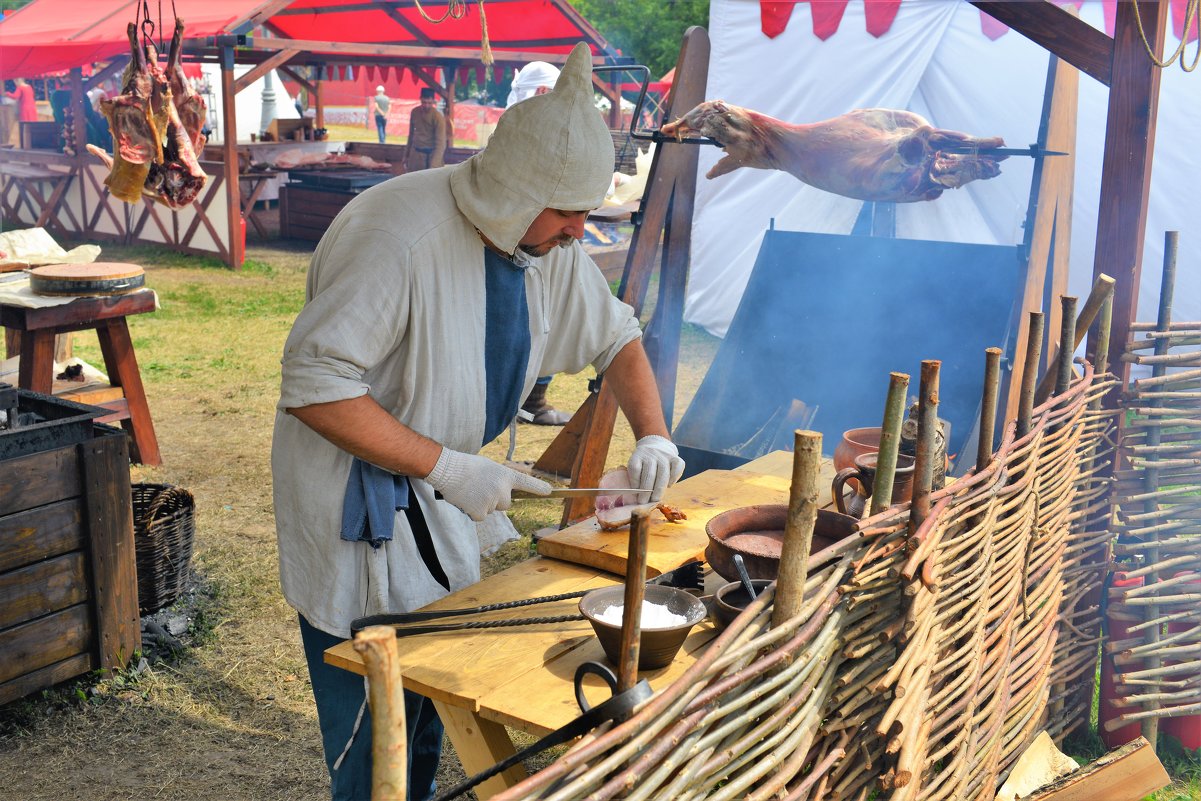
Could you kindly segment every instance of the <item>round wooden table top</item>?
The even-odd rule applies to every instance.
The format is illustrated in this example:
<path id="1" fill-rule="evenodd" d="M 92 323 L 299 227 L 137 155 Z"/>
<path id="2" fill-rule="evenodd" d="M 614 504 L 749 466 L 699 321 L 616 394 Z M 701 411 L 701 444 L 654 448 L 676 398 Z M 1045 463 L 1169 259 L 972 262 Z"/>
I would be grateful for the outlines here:
<path id="1" fill-rule="evenodd" d="M 37 294 L 74 295 L 112 294 L 131 291 L 142 286 L 144 282 L 144 269 L 136 264 L 109 262 L 94 262 L 85 264 L 60 264 L 35 267 L 29 270 L 31 289 Z"/>

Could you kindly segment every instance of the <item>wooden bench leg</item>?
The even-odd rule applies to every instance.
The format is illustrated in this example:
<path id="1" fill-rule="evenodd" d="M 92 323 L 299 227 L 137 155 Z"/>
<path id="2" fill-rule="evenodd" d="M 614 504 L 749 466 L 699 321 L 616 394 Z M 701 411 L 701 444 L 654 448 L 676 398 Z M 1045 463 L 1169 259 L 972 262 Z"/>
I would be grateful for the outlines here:
<path id="1" fill-rule="evenodd" d="M 44 394 L 51 394 L 53 387 L 53 361 L 55 346 L 55 332 L 51 329 L 20 332 L 20 361 L 18 375 L 18 386 Z"/>
<path id="2" fill-rule="evenodd" d="M 153 425 L 125 317 L 98 322 L 96 331 L 111 385 L 122 387 L 128 405 L 129 419 L 122 424 L 131 435 L 130 455 L 133 462 L 151 465 L 161 465 L 161 458 Z M 51 353 L 53 353 L 53 335 L 51 337 Z"/>
<path id="3" fill-rule="evenodd" d="M 503 725 L 482 718 L 477 714 L 457 706 L 434 700 L 435 707 L 465 771 L 469 777 L 490 768 L 516 752 L 511 740 Z M 477 786 L 474 791 L 479 799 L 487 799 L 516 784 L 527 776 L 524 766 L 519 764 Z"/>

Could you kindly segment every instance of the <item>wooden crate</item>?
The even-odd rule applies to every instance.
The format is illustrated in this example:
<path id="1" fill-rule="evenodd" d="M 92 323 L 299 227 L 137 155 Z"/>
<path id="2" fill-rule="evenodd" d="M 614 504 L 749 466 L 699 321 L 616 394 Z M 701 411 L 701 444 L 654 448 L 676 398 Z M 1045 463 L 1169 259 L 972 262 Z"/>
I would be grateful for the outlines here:
<path id="1" fill-rule="evenodd" d="M 114 669 L 126 666 L 141 644 L 132 519 L 127 435 L 119 429 L 96 425 L 94 439 L 0 462 L 0 705 L 97 668 Z"/>
<path id="2" fill-rule="evenodd" d="M 319 241 L 338 212 L 355 197 L 357 193 L 308 188 L 290 183 L 280 187 L 280 237 Z"/>
<path id="3" fill-rule="evenodd" d="M 291 119 L 273 119 L 268 125 L 267 131 L 274 141 L 313 141 L 313 134 L 314 120 L 310 116 Z"/>

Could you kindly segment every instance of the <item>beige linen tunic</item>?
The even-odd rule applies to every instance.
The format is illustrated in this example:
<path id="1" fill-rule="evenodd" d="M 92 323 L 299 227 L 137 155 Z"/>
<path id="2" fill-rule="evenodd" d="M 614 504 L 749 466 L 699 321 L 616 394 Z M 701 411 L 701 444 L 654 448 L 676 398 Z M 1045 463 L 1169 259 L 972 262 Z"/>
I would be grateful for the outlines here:
<path id="1" fill-rule="evenodd" d="M 484 247 L 473 225 L 459 208 L 450 187 L 453 166 L 400 176 L 362 193 L 338 216 L 316 251 L 309 272 L 305 304 L 286 343 L 272 457 L 281 582 L 286 600 L 314 626 L 336 636 L 349 636 L 349 621 L 362 615 L 413 610 L 446 594 L 422 563 L 403 512 L 396 515 L 393 540 L 379 548 L 340 539 L 342 503 L 352 457 L 282 410 L 369 394 L 403 424 L 449 448 L 470 453 L 480 450 L 484 421 Z M 580 371 L 590 364 L 602 372 L 621 348 L 641 335 L 631 307 L 615 299 L 598 268 L 577 244 L 528 261 L 524 277 L 532 347 L 521 398 L 539 375 Z M 451 504 L 434 500 L 430 486 L 416 477 L 412 483 L 426 517 L 442 565 L 456 590 L 479 579 L 479 545 L 474 522 Z M 513 209 L 497 208 L 501 219 Z"/>

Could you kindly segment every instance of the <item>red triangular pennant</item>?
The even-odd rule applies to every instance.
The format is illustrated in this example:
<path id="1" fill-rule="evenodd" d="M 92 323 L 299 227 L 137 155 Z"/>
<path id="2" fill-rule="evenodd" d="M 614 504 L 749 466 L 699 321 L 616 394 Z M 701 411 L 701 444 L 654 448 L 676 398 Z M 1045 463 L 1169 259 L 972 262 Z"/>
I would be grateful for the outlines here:
<path id="1" fill-rule="evenodd" d="M 796 0 L 760 0 L 761 18 L 761 28 L 764 34 L 770 38 L 774 38 L 783 32 L 787 26 Z"/>
<path id="2" fill-rule="evenodd" d="M 869 33 L 878 38 L 888 31 L 893 23 L 900 7 L 901 0 L 865 0 L 866 28 Z"/>
<path id="3" fill-rule="evenodd" d="M 814 34 L 823 41 L 829 38 L 837 31 L 846 8 L 848 0 L 809 0 L 812 12 Z"/>

